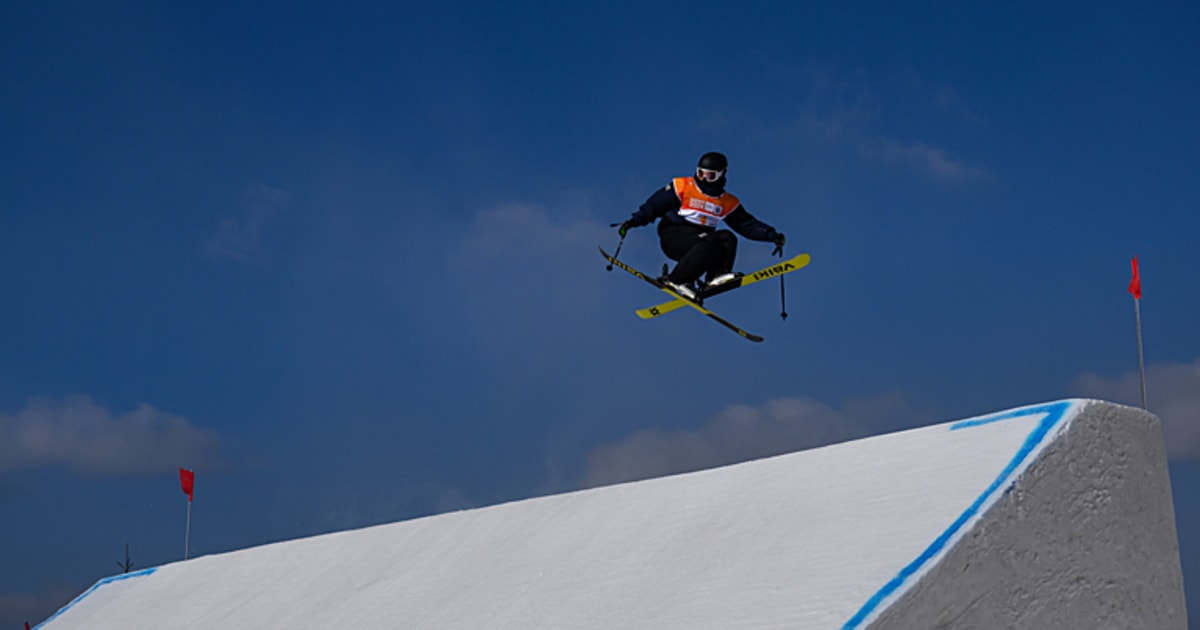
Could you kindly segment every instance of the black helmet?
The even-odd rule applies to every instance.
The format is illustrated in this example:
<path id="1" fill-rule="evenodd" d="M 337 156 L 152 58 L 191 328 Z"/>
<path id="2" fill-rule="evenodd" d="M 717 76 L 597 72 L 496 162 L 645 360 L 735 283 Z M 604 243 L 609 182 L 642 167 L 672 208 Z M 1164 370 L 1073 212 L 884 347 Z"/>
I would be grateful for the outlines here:
<path id="1" fill-rule="evenodd" d="M 724 154 L 717 152 L 709 152 L 700 157 L 698 168 L 703 168 L 709 170 L 723 171 L 727 169 L 728 165 L 728 160 Z"/>

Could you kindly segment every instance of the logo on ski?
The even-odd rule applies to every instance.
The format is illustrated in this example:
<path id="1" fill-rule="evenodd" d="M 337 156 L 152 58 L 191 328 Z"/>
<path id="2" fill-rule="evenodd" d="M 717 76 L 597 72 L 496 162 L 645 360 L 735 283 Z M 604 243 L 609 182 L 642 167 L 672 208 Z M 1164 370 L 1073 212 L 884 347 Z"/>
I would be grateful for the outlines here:
<path id="1" fill-rule="evenodd" d="M 797 269 L 797 267 L 789 261 L 773 267 L 756 272 L 751 276 L 753 283 L 765 279 L 766 279 Z"/>

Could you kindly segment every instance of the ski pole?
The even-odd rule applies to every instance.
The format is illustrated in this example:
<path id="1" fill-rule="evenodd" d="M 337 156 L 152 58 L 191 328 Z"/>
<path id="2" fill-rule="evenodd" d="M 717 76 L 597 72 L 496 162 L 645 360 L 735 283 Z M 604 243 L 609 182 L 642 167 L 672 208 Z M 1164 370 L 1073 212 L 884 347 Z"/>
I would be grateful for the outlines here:
<path id="1" fill-rule="evenodd" d="M 621 248 L 625 239 L 625 233 L 622 233 L 618 244 L 612 257 L 614 259 L 618 259 Z M 613 265 L 610 261 L 606 268 L 607 271 L 613 271 Z M 621 225 L 621 223 L 614 223 L 609 225 L 612 227 L 617 227 Z"/>
<path id="2" fill-rule="evenodd" d="M 781 317 L 785 322 L 788 315 L 786 309 L 785 282 L 784 274 L 780 276 L 781 288 Z M 783 245 L 779 244 L 776 249 L 781 261 L 784 259 L 783 250 Z"/>

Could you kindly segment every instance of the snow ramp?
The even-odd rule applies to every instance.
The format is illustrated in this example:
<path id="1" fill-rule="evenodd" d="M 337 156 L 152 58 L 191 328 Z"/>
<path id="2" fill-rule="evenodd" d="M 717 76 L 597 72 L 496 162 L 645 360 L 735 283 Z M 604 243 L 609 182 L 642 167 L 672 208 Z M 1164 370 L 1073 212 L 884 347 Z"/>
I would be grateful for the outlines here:
<path id="1" fill-rule="evenodd" d="M 989 629 L 1186 628 L 1185 601 L 1163 439 L 1157 418 L 1141 410 L 1096 401 L 1065 400 L 699 472 L 533 499 L 212 555 L 102 580 L 39 627 L 47 630 L 155 628 L 189 629 L 404 628 L 574 629 L 650 628 Z"/>

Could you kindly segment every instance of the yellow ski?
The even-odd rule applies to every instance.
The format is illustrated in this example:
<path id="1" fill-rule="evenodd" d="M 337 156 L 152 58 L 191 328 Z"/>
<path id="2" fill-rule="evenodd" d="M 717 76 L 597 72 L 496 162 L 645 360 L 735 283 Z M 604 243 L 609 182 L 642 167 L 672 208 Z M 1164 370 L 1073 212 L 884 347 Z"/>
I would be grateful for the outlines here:
<path id="1" fill-rule="evenodd" d="M 600 252 L 609 262 L 627 272 L 641 279 L 672 296 L 677 300 L 682 301 L 684 305 L 688 305 L 715 321 L 721 324 L 746 339 L 755 342 L 763 342 L 763 337 L 750 333 L 726 320 L 704 307 L 699 303 L 680 295 L 660 281 L 645 274 L 616 259 L 600 248 Z"/>
<path id="2" fill-rule="evenodd" d="M 803 253 L 792 258 L 755 272 L 743 275 L 737 279 L 717 287 L 713 290 L 708 292 L 702 291 L 698 297 L 701 301 L 710 297 L 803 268 L 811 262 L 811 256 L 807 253 Z M 688 301 L 681 298 L 647 308 L 639 309 L 636 314 L 643 319 L 651 319 L 671 312 L 677 309 L 689 305 Z"/>

